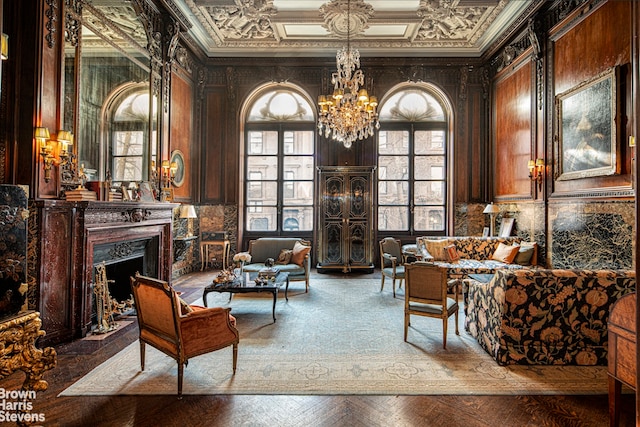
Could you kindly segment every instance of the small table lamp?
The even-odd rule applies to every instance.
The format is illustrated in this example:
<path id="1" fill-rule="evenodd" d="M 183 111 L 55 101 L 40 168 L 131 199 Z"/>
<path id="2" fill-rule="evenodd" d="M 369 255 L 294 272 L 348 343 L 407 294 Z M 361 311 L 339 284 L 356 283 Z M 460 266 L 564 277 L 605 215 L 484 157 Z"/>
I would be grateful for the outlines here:
<path id="1" fill-rule="evenodd" d="M 193 236 L 193 232 L 192 221 L 193 218 L 197 218 L 197 214 L 193 205 L 180 205 L 180 218 L 187 218 L 188 222 L 186 236 L 189 237 Z"/>
<path id="2" fill-rule="evenodd" d="M 490 236 L 492 237 L 494 236 L 495 224 L 495 218 L 496 214 L 500 212 L 500 208 L 492 203 L 489 203 L 485 208 L 483 212 L 485 214 L 489 214 L 490 216 Z"/>

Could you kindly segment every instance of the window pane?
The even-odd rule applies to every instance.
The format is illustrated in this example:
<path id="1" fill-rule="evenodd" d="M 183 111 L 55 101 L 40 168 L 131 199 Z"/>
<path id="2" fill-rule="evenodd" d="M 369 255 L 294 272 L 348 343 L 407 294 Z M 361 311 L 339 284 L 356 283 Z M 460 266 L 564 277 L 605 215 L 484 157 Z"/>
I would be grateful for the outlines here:
<path id="1" fill-rule="evenodd" d="M 315 135 L 313 131 L 286 131 L 284 134 L 285 155 L 291 153 L 313 155 L 314 153 L 314 139 Z"/>
<path id="2" fill-rule="evenodd" d="M 304 231 L 308 231 L 313 230 L 313 206 L 301 207 L 295 208 L 289 207 L 285 209 L 284 208 L 283 223 L 282 227 L 284 231 L 295 231 L 299 230 Z"/>
<path id="3" fill-rule="evenodd" d="M 144 133 L 141 131 L 119 131 L 115 133 L 116 139 L 114 150 L 114 155 L 142 155 L 144 147 L 143 142 Z"/>
<path id="4" fill-rule="evenodd" d="M 248 134 L 249 142 L 247 150 L 249 155 L 272 154 L 270 155 L 278 154 L 278 131 L 249 131 Z"/>
<path id="5" fill-rule="evenodd" d="M 292 179 L 305 180 L 313 180 L 314 176 L 314 158 L 311 156 L 284 156 L 284 170 L 285 178 L 289 178 L 287 174 L 289 172 L 293 173 L 290 177 Z"/>
<path id="6" fill-rule="evenodd" d="M 404 179 L 408 179 L 408 174 L 409 158 L 404 156 L 380 156 L 378 161 L 379 163 L 379 167 L 381 171 L 384 169 L 385 178 L 391 180 Z"/>
<path id="7" fill-rule="evenodd" d="M 409 132 L 400 130 L 402 131 L 379 131 L 379 154 L 409 154 Z"/>
<path id="8" fill-rule="evenodd" d="M 416 206 L 420 205 L 435 204 L 440 204 L 444 205 L 444 198 L 445 183 L 442 181 L 416 181 L 414 184 L 415 195 L 414 196 L 414 202 Z"/>
<path id="9" fill-rule="evenodd" d="M 400 121 L 413 122 L 436 121 L 444 121 L 445 119 L 443 108 L 437 100 L 431 95 L 420 89 L 407 89 L 394 94 L 387 100 L 381 108 L 379 113 L 380 121 Z"/>
<path id="10" fill-rule="evenodd" d="M 408 205 L 409 201 L 408 186 L 408 181 L 378 181 L 378 198 L 379 204 L 385 205 L 387 204 L 392 205 L 396 204 L 401 205 Z"/>
<path id="11" fill-rule="evenodd" d="M 277 199 L 277 182 L 253 181 L 249 181 L 247 187 L 247 204 L 250 204 L 260 202 L 265 205 L 275 206 Z"/>
<path id="12" fill-rule="evenodd" d="M 252 208 L 248 206 L 246 216 L 247 214 L 247 229 L 250 231 L 273 231 L 276 229 L 277 221 L 277 207 L 265 207 L 261 209 L 261 212 L 249 212 Z"/>
<path id="13" fill-rule="evenodd" d="M 445 136 L 444 131 L 415 131 L 415 154 L 445 154 L 445 146 L 444 142 Z"/>
<path id="14" fill-rule="evenodd" d="M 285 189 L 289 188 L 289 190 L 283 192 L 284 200 L 283 202 L 284 206 L 297 205 L 313 205 L 313 182 L 308 181 L 306 182 L 296 182 L 284 181 L 284 187 Z"/>
<path id="15" fill-rule="evenodd" d="M 287 90 L 279 89 L 268 92 L 255 101 L 251 109 L 248 122 L 261 121 L 314 121 L 312 106 L 299 94 Z"/>
<path id="16" fill-rule="evenodd" d="M 445 215 L 443 207 L 432 207 L 425 206 L 421 207 L 416 207 L 414 210 L 415 222 L 414 226 L 415 230 L 426 231 L 443 231 L 445 228 L 445 220 L 444 222 Z"/>
<path id="17" fill-rule="evenodd" d="M 117 157 L 113 159 L 114 166 L 113 181 L 139 181 L 142 177 L 142 157 Z"/>
<path id="18" fill-rule="evenodd" d="M 274 156 L 251 156 L 247 158 L 247 176 L 249 180 L 253 179 L 276 180 L 278 171 L 277 169 L 278 162 L 278 158 Z"/>
<path id="19" fill-rule="evenodd" d="M 408 224 L 408 214 L 409 212 L 408 207 L 386 206 L 379 206 L 378 213 L 378 229 L 382 231 L 392 230 L 401 231 L 405 231 L 409 229 Z"/>
<path id="20" fill-rule="evenodd" d="M 444 164 L 445 160 L 444 156 L 417 156 L 414 158 L 415 166 L 415 179 L 444 179 Z"/>

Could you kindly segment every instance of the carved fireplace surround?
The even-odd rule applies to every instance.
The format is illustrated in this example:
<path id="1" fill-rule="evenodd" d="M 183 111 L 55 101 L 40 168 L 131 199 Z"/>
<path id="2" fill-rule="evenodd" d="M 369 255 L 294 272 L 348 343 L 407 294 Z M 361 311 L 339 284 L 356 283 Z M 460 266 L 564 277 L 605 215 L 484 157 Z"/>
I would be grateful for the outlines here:
<path id="1" fill-rule="evenodd" d="M 36 218 L 30 220 L 30 233 L 37 244 L 32 248 L 34 271 L 29 278 L 35 278 L 34 283 L 29 283 L 29 306 L 40 311 L 42 318 L 42 328 L 47 334 L 42 339 L 43 345 L 53 345 L 85 336 L 91 330 L 92 316 L 95 312 L 92 286 L 94 278 L 95 264 L 101 261 L 112 263 L 137 257 L 142 257 L 136 268 L 141 268 L 143 274 L 149 274 L 163 280 L 171 279 L 172 259 L 172 230 L 173 208 L 178 205 L 171 203 L 102 202 L 70 202 L 58 200 L 44 200 L 33 203 L 32 212 Z"/>

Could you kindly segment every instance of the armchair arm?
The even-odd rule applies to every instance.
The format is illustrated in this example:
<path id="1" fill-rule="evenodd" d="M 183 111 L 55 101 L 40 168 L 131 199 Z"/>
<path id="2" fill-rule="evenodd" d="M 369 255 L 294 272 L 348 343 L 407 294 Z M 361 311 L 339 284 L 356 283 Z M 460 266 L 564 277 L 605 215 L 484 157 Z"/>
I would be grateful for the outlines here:
<path id="1" fill-rule="evenodd" d="M 383 253 L 383 258 L 385 261 L 389 261 L 391 263 L 391 267 L 393 270 L 395 275 L 396 268 L 398 264 L 397 259 L 398 258 L 387 253 Z"/>
<path id="2" fill-rule="evenodd" d="M 179 322 L 184 350 L 186 357 L 190 357 L 230 345 L 239 342 L 239 334 L 237 329 L 231 324 L 230 313 L 230 308 L 213 307 L 196 310 L 180 317 Z"/>

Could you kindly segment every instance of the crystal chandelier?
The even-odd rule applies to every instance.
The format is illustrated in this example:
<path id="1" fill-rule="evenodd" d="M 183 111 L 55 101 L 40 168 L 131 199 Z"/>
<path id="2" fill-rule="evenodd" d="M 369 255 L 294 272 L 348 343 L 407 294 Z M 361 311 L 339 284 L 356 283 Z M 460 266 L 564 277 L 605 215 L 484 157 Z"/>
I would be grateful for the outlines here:
<path id="1" fill-rule="evenodd" d="M 337 71 L 333 73 L 331 79 L 334 89 L 332 95 L 319 95 L 318 100 L 319 110 L 318 127 L 319 133 L 343 143 L 345 148 L 350 148 L 356 139 L 361 140 L 373 135 L 375 129 L 379 129 L 378 115 L 376 109 L 378 104 L 376 96 L 369 96 L 366 89 L 360 87 L 364 85 L 364 75 L 360 67 L 360 52 L 356 49 L 352 49 L 350 45 L 350 0 L 347 4 L 347 46 L 338 51 L 336 57 Z"/>

